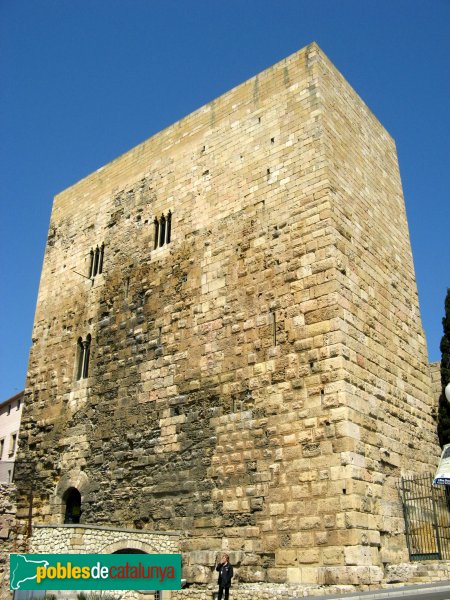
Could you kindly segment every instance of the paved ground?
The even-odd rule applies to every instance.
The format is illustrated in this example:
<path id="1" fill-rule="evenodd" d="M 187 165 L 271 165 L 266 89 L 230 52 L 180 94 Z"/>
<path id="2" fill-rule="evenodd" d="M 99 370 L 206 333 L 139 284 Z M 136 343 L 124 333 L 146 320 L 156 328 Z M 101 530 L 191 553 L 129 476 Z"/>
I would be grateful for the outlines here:
<path id="1" fill-rule="evenodd" d="M 450 581 L 438 583 L 399 587 L 387 589 L 364 592 L 358 592 L 349 594 L 312 596 L 308 597 L 315 600 L 334 600 L 338 599 L 347 600 L 382 600 L 386 599 L 413 600 L 450 600 Z M 293 598 L 290 600 L 305 600 L 300 598 Z"/>

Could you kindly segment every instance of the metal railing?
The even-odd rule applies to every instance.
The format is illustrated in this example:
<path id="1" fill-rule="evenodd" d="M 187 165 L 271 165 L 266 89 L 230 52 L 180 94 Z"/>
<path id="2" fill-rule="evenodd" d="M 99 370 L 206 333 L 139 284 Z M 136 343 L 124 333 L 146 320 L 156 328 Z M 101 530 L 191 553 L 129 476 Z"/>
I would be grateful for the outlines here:
<path id="1" fill-rule="evenodd" d="M 411 561 L 438 559 L 450 560 L 450 489 L 445 486 L 433 486 L 433 475 L 428 474 L 400 479 L 400 494 L 402 499 L 403 511 L 405 522 L 405 531 L 409 554 Z"/>

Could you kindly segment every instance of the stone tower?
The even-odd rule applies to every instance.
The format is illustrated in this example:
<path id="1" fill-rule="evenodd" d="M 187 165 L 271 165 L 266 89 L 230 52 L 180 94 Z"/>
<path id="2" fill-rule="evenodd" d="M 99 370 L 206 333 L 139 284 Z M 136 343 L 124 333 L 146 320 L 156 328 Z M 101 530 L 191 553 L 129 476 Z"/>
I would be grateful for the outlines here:
<path id="1" fill-rule="evenodd" d="M 33 330 L 20 451 L 22 463 L 34 472 L 33 522 L 61 524 L 67 516 L 69 491 L 81 495 L 81 523 L 154 531 L 179 530 L 183 538 L 185 576 L 192 582 L 206 581 L 215 551 L 228 549 L 243 581 L 371 583 L 381 579 L 383 564 L 407 559 L 402 514 L 396 486 L 400 474 L 432 470 L 438 454 L 425 340 L 422 330 L 410 244 L 394 141 L 315 43 L 311 44 L 164 130 L 55 197 Z M 26 467 L 18 474 L 20 518 L 29 515 Z"/>

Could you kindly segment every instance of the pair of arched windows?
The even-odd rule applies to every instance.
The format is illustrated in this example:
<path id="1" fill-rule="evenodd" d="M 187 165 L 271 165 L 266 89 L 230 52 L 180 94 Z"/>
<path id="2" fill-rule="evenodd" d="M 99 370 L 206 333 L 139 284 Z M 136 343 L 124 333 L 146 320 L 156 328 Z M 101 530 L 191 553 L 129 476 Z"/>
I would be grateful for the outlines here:
<path id="1" fill-rule="evenodd" d="M 77 381 L 88 377 L 89 367 L 91 336 L 89 333 L 84 341 L 80 336 L 77 343 L 77 356 L 76 377 Z"/>
<path id="2" fill-rule="evenodd" d="M 94 278 L 97 274 L 101 274 L 103 269 L 104 251 L 104 244 L 102 243 L 101 247 L 97 246 L 95 250 L 91 248 L 90 256 L 89 278 Z"/>
<path id="3" fill-rule="evenodd" d="M 170 243 L 171 239 L 171 226 L 172 214 L 170 209 L 166 215 L 162 214 L 160 218 L 155 217 L 154 222 L 154 249 L 158 248 Z"/>

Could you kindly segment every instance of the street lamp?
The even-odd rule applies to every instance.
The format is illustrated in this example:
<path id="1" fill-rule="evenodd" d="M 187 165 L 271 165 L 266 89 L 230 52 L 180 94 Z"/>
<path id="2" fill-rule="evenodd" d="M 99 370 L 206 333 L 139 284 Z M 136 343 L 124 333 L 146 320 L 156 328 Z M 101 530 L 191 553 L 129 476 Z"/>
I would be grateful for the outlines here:
<path id="1" fill-rule="evenodd" d="M 449 403 L 450 401 L 450 381 L 446 386 L 444 390 L 444 393 L 446 398 Z"/>

